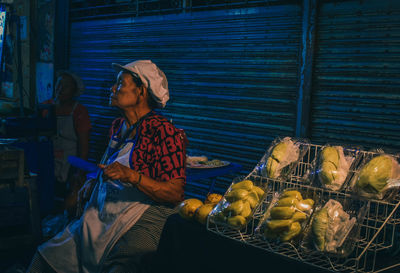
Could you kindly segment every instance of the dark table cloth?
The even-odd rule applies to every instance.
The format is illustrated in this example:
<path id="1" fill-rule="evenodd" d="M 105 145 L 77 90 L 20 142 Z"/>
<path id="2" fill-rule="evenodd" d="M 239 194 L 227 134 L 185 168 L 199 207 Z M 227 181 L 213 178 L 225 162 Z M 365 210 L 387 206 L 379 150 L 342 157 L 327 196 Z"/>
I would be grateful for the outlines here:
<path id="1" fill-rule="evenodd" d="M 160 241 L 156 258 L 157 264 L 154 272 L 188 272 L 192 273 L 199 272 L 253 272 L 302 273 L 317 272 L 326 273 L 327 271 L 285 257 L 229 238 L 224 237 L 216 233 L 207 230 L 206 227 L 196 222 L 188 221 L 182 218 L 177 213 L 168 218 L 163 230 Z"/>

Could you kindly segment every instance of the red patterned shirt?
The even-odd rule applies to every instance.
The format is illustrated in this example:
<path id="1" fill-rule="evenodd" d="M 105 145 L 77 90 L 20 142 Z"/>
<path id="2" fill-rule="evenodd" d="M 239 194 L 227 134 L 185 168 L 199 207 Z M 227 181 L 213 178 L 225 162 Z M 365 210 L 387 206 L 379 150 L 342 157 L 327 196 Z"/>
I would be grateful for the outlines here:
<path id="1" fill-rule="evenodd" d="M 143 174 L 157 181 L 168 181 L 175 178 L 182 178 L 186 181 L 185 169 L 186 143 L 183 130 L 177 128 L 164 117 L 152 111 L 149 116 L 145 117 L 138 129 L 138 139 L 131 157 L 131 166 L 135 171 L 139 171 Z M 124 118 L 119 118 L 114 120 L 110 131 L 111 135 L 119 131 L 123 124 Z"/>

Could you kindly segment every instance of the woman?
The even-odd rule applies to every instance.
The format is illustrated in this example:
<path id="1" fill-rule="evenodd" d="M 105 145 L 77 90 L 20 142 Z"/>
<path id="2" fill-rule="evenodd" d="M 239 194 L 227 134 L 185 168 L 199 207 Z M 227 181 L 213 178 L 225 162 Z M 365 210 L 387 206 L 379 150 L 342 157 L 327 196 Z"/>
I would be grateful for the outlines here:
<path id="1" fill-rule="evenodd" d="M 124 65 L 112 64 L 119 72 L 116 83 L 111 87 L 110 104 L 119 108 L 123 114 L 123 118 L 114 121 L 111 130 L 112 134 L 108 148 L 99 166 L 101 170 L 96 179 L 86 183 L 81 192 L 84 200 L 92 192 L 81 217 L 67 226 L 65 230 L 49 241 L 40 246 L 28 272 L 42 272 L 49 265 L 58 272 L 144 272 L 144 265 L 143 261 L 156 250 L 162 228 L 168 216 L 177 211 L 173 208 L 184 198 L 185 172 L 185 142 L 182 132 L 173 126 L 167 119 L 152 110 L 156 107 L 164 107 L 169 97 L 167 80 L 163 72 L 151 61 L 141 60 Z"/>
<path id="2" fill-rule="evenodd" d="M 89 136 L 91 125 L 87 108 L 83 105 L 79 103 L 76 99 L 84 90 L 84 86 L 82 80 L 72 72 L 65 71 L 58 72 L 55 88 L 55 99 L 44 103 L 55 104 L 55 111 L 57 119 L 57 133 L 53 140 L 55 166 L 56 188 L 56 197 L 63 199 L 65 198 L 63 210 L 65 208 L 73 212 L 77 199 L 77 194 L 85 179 L 85 173 L 76 169 L 71 167 L 68 161 L 68 156 L 77 156 L 87 161 L 89 148 Z"/>

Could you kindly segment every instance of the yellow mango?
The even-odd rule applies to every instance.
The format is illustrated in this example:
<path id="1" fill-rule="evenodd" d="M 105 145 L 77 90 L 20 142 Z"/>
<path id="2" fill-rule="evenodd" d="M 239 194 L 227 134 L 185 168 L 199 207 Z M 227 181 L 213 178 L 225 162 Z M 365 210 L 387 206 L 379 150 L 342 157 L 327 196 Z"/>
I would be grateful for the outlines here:
<path id="1" fill-rule="evenodd" d="M 221 194 L 211 193 L 212 194 L 208 194 L 206 200 L 205 198 L 204 204 L 215 204 L 219 203 L 219 202 L 222 198 L 223 196 Z"/>
<path id="2" fill-rule="evenodd" d="M 288 190 L 284 191 L 280 198 L 283 199 L 281 198 L 290 197 L 294 197 L 298 199 L 298 200 L 302 200 L 303 199 L 301 193 L 299 191 L 295 190 Z"/>
<path id="3" fill-rule="evenodd" d="M 319 177 L 322 183 L 328 185 L 335 181 L 338 175 L 337 167 L 331 162 L 329 161 L 324 161 L 321 165 L 319 175 Z"/>
<path id="4" fill-rule="evenodd" d="M 325 147 L 321 152 L 321 162 L 331 162 L 335 167 L 335 169 L 337 169 L 339 164 L 339 154 L 338 150 L 334 147 Z"/>
<path id="5" fill-rule="evenodd" d="M 250 193 L 246 190 L 242 189 L 236 189 L 231 191 L 225 196 L 225 197 L 227 201 L 232 202 L 239 200 L 245 199 L 245 197 Z"/>
<path id="6" fill-rule="evenodd" d="M 248 202 L 249 202 L 251 208 L 254 209 L 258 203 L 259 202 L 259 198 L 256 192 L 252 191 L 247 195 L 246 200 Z"/>
<path id="7" fill-rule="evenodd" d="M 279 176 L 279 172 L 278 174 L 277 170 L 279 166 L 279 162 L 278 162 L 274 159 L 271 157 L 269 157 L 267 161 L 266 168 L 267 176 L 270 178 L 275 178 Z"/>
<path id="8" fill-rule="evenodd" d="M 180 203 L 179 208 L 179 214 L 182 218 L 190 220 L 194 216 L 195 212 L 203 203 L 202 201 L 194 198 L 190 198 L 192 199 L 187 199 Z"/>
<path id="9" fill-rule="evenodd" d="M 241 200 L 239 200 L 232 203 L 227 207 L 224 210 L 224 214 L 228 216 L 231 216 L 240 215 L 244 207 L 244 202 Z"/>
<path id="10" fill-rule="evenodd" d="M 387 185 L 388 179 L 392 178 L 393 159 L 389 156 L 385 155 L 381 155 L 373 158 L 368 163 L 364 165 L 360 171 L 359 176 L 357 180 L 357 187 L 367 192 L 376 194 L 381 192 Z"/>
<path id="11" fill-rule="evenodd" d="M 303 212 L 295 212 L 291 219 L 293 222 L 296 221 L 301 222 L 307 219 L 307 215 Z"/>
<path id="12" fill-rule="evenodd" d="M 265 193 L 263 189 L 257 186 L 253 186 L 252 191 L 257 193 L 257 194 L 260 200 L 264 195 L 264 193 Z"/>
<path id="13" fill-rule="evenodd" d="M 313 207 L 315 202 L 314 201 L 313 199 L 309 198 L 306 199 L 305 198 L 302 202 L 307 204 L 311 206 L 312 207 Z"/>
<path id="14" fill-rule="evenodd" d="M 282 161 L 286 158 L 287 148 L 288 150 L 288 144 L 285 142 L 280 142 L 280 143 L 276 145 L 273 149 L 272 154 L 271 152 L 271 157 L 277 161 L 277 162 L 281 162 Z"/>
<path id="15" fill-rule="evenodd" d="M 284 232 L 280 234 L 280 239 L 282 242 L 286 242 L 290 240 L 299 234 L 300 234 L 301 230 L 301 226 L 299 222 L 293 222 L 291 225 L 289 230 Z"/>
<path id="16" fill-rule="evenodd" d="M 244 180 L 242 181 L 232 185 L 231 189 L 233 190 L 238 189 L 243 189 L 248 191 L 252 190 L 253 186 L 253 182 L 250 180 Z"/>
<path id="17" fill-rule="evenodd" d="M 244 201 L 243 208 L 240 214 L 242 216 L 246 218 L 248 218 L 251 214 L 252 210 L 249 203 L 250 202 Z"/>
<path id="18" fill-rule="evenodd" d="M 275 207 L 271 209 L 270 214 L 272 219 L 288 219 L 292 218 L 292 217 L 295 212 L 295 208 L 293 207 Z"/>
<path id="19" fill-rule="evenodd" d="M 304 199 L 302 202 L 311 206 L 312 207 L 313 207 L 315 202 L 314 201 L 313 199 L 309 198 L 308 199 Z"/>
<path id="20" fill-rule="evenodd" d="M 202 224 L 206 224 L 207 218 L 210 212 L 213 210 L 214 206 L 213 204 L 205 204 L 201 206 L 196 210 L 194 217 L 195 220 Z"/>
<path id="21" fill-rule="evenodd" d="M 271 220 L 267 222 L 266 223 L 266 227 L 270 230 L 275 233 L 283 231 L 288 230 L 293 221 L 290 219 L 286 219 L 288 220 Z"/>
<path id="22" fill-rule="evenodd" d="M 298 201 L 296 204 L 296 208 L 300 210 L 301 211 L 305 212 L 311 210 L 313 208 L 314 202 L 312 199 L 305 199 L 307 200 Z"/>
<path id="23" fill-rule="evenodd" d="M 243 216 L 239 215 L 235 215 L 237 216 L 229 217 L 228 216 L 227 222 L 229 225 L 240 228 L 244 227 L 246 224 L 246 220 Z"/>
<path id="24" fill-rule="evenodd" d="M 299 200 L 295 197 L 287 197 L 279 199 L 276 206 L 283 207 L 288 207 L 295 206 L 298 201 Z"/>
<path id="25" fill-rule="evenodd" d="M 312 223 L 312 230 L 314 242 L 315 242 L 319 250 L 323 251 L 325 248 L 325 239 L 326 231 L 328 228 L 329 222 L 329 218 L 328 211 L 326 208 L 322 208 L 322 209 L 316 212 Z"/>

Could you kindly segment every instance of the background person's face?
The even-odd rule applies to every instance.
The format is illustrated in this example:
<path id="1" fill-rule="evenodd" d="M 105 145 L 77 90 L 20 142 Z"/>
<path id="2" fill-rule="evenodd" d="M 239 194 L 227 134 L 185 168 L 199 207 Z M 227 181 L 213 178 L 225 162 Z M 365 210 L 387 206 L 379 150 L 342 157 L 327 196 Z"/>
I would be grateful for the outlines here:
<path id="1" fill-rule="evenodd" d="M 63 75 L 59 77 L 58 76 L 57 81 L 55 87 L 55 92 L 56 100 L 60 102 L 63 102 L 72 101 L 73 97 L 76 95 L 77 91 L 75 86 L 74 81 L 71 76 L 65 75 Z"/>
<path id="2" fill-rule="evenodd" d="M 110 102 L 110 106 L 115 106 L 123 110 L 131 107 L 135 107 L 139 101 L 139 97 L 140 91 L 139 89 L 133 80 L 132 76 L 129 73 L 121 71 L 118 75 L 116 83 L 111 87 Z"/>

